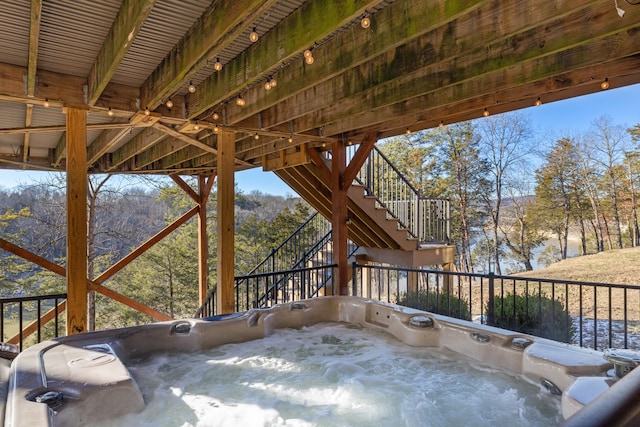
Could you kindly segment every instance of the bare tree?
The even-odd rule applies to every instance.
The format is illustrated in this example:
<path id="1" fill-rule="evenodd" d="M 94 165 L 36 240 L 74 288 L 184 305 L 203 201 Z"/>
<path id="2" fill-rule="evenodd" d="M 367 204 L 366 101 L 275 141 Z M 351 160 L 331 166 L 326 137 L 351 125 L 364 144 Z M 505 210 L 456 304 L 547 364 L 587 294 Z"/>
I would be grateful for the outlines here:
<path id="1" fill-rule="evenodd" d="M 501 241 L 499 233 L 499 225 L 503 202 L 503 196 L 510 174 L 515 172 L 524 165 L 525 159 L 531 152 L 531 142 L 532 132 L 529 118 L 521 113 L 517 112 L 487 117 L 478 121 L 478 127 L 481 137 L 481 151 L 489 166 L 489 175 L 492 188 L 491 193 L 481 194 L 487 211 L 494 238 L 494 245 L 493 254 L 496 273 L 501 274 L 500 259 L 500 247 Z"/>
<path id="2" fill-rule="evenodd" d="M 625 153 L 630 147 L 629 135 L 623 126 L 619 125 L 614 125 L 611 117 L 605 115 L 593 122 L 589 140 L 591 143 L 595 154 L 594 159 L 601 168 L 609 189 L 609 197 L 611 201 L 611 207 L 616 235 L 617 248 L 622 248 L 622 233 L 618 197 L 618 193 L 620 185 L 620 168 L 623 163 Z"/>

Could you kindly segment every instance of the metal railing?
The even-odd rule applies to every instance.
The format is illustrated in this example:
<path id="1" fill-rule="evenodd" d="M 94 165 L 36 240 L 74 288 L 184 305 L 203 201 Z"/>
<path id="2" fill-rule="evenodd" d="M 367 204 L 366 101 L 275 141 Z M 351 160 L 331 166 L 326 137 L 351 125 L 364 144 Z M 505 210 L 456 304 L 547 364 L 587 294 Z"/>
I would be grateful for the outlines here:
<path id="1" fill-rule="evenodd" d="M 400 227 L 404 228 L 414 238 L 418 239 L 418 244 L 433 243 L 448 243 L 450 236 L 450 203 L 448 199 L 432 198 L 424 197 L 389 160 L 378 148 L 374 147 L 356 177 L 356 181 L 365 187 L 366 194 L 375 197 L 378 205 L 386 209 L 389 217 L 398 220 Z M 347 156 L 349 160 L 355 155 L 356 146 L 349 146 Z"/>
<path id="2" fill-rule="evenodd" d="M 22 297 L 12 297 L 0 298 L 0 312 L 2 316 L 0 320 L 0 341 L 17 345 L 20 351 L 27 345 L 31 345 L 42 341 L 60 336 L 65 330 L 64 319 L 60 319 L 63 310 L 59 308 L 59 304 L 67 299 L 67 294 L 58 294 Z M 47 319 L 46 313 L 50 313 L 51 323 Z"/>
<path id="3" fill-rule="evenodd" d="M 488 274 L 475 274 L 354 264 L 352 293 L 358 295 L 404 305 L 408 302 L 431 311 L 454 317 L 467 318 L 482 323 L 527 333 L 594 349 L 615 348 L 629 348 L 640 350 L 640 285 L 614 284 L 546 279 Z"/>
<path id="4" fill-rule="evenodd" d="M 290 302 L 332 293 L 332 283 L 336 266 L 332 264 L 312 267 L 240 276 L 235 277 L 235 311 L 240 312 L 255 308 L 269 307 L 279 303 Z M 216 315 L 216 292 L 211 292 L 205 302 L 198 310 L 196 317 L 204 318 Z M 324 292 L 330 289 L 329 293 Z"/>
<path id="5" fill-rule="evenodd" d="M 317 258 L 322 256 L 316 243 L 325 238 L 331 232 L 331 224 L 323 216 L 316 212 L 312 215 L 277 247 L 271 251 L 272 252 L 246 275 L 258 274 L 291 269 L 293 265 L 299 263 L 303 260 L 307 262 L 315 261 L 320 263 L 322 260 Z"/>

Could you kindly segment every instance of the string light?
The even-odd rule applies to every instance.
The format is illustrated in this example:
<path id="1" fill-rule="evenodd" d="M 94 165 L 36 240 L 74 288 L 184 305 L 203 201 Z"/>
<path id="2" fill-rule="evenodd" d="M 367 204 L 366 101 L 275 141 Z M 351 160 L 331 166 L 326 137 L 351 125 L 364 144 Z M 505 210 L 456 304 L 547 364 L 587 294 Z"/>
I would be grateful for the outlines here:
<path id="1" fill-rule="evenodd" d="M 107 115 L 108 114 L 110 116 L 114 116 L 114 114 L 115 114 L 113 110 L 109 107 Z"/>
<path id="2" fill-rule="evenodd" d="M 313 56 L 313 55 L 309 49 L 308 49 L 304 51 L 304 62 L 306 62 L 308 66 L 309 65 L 313 64 L 314 61 Z M 307 54 L 308 52 L 308 56 Z"/>
<path id="3" fill-rule="evenodd" d="M 362 18 L 361 23 L 361 27 L 364 29 L 370 28 L 371 22 L 370 18 L 366 15 Z"/>
<path id="4" fill-rule="evenodd" d="M 541 99 L 539 96 L 535 102 L 535 106 L 540 106 L 542 103 Z"/>
<path id="5" fill-rule="evenodd" d="M 44 107 L 47 108 L 51 105 L 50 104 L 47 97 L 46 99 L 45 97 Z"/>
<path id="6" fill-rule="evenodd" d="M 213 112 L 212 117 L 213 120 L 218 120 L 220 117 L 218 113 L 217 112 Z"/>
<path id="7" fill-rule="evenodd" d="M 191 80 L 189 83 L 188 90 L 190 93 L 194 93 L 196 92 L 196 88 L 193 84 Z"/>
<path id="8" fill-rule="evenodd" d="M 254 135 L 254 139 L 256 140 L 260 139 L 260 137 L 258 133 L 255 133 Z"/>
<path id="9" fill-rule="evenodd" d="M 439 127 L 443 127 L 444 126 L 444 122 L 442 119 L 439 124 Z"/>
<path id="10" fill-rule="evenodd" d="M 165 104 L 167 108 L 172 109 L 174 105 L 174 104 L 170 97 L 166 102 Z"/>
<path id="11" fill-rule="evenodd" d="M 275 78 L 271 77 L 270 76 L 270 80 L 269 82 L 271 86 L 271 88 L 273 88 L 277 86 L 277 82 Z"/>
<path id="12" fill-rule="evenodd" d="M 147 116 L 151 115 L 150 114 L 150 111 L 148 107 L 146 107 L 144 111 L 144 115 Z"/>
<path id="13" fill-rule="evenodd" d="M 250 34 L 249 37 L 250 41 L 254 43 L 257 42 L 258 38 L 259 38 L 256 27 L 253 27 L 253 29 Z"/>
<path id="14" fill-rule="evenodd" d="M 239 95 L 236 100 L 236 104 L 239 106 L 244 106 L 245 104 L 245 100 L 241 97 L 243 96 Z"/>
<path id="15" fill-rule="evenodd" d="M 216 58 L 216 61 L 213 66 L 215 71 L 221 71 L 223 67 L 219 59 L 220 58 Z"/>
<path id="16" fill-rule="evenodd" d="M 291 143 L 293 142 L 293 140 L 292 136 L 289 136 L 288 138 L 288 142 Z"/>
<path id="17" fill-rule="evenodd" d="M 602 81 L 600 85 L 601 89 L 605 90 L 609 88 L 610 86 L 609 81 L 608 83 L 608 78 L 605 78 L 604 81 Z"/>
<path id="18" fill-rule="evenodd" d="M 407 128 L 405 132 L 406 134 L 410 134 L 411 132 L 409 128 Z"/>
<path id="19" fill-rule="evenodd" d="M 483 112 L 483 116 L 485 117 L 489 116 L 490 113 L 489 112 L 487 108 L 485 108 Z"/>
<path id="20" fill-rule="evenodd" d="M 264 85 L 265 90 L 269 91 L 272 88 L 272 84 L 271 86 L 270 80 L 267 80 Z"/>
<path id="21" fill-rule="evenodd" d="M 213 128 L 214 133 L 218 133 L 219 132 L 219 128 L 217 124 L 215 124 Z"/>
<path id="22" fill-rule="evenodd" d="M 194 130 L 199 130 L 200 128 L 199 122 L 197 121 L 196 121 L 194 126 Z"/>

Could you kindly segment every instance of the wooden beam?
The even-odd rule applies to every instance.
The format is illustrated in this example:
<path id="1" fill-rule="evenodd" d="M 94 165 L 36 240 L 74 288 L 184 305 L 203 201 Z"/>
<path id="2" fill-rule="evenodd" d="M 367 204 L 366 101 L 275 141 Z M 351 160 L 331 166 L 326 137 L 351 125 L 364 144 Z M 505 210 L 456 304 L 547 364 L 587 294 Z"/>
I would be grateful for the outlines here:
<path id="1" fill-rule="evenodd" d="M 178 174 L 169 174 L 170 178 L 196 203 L 200 203 L 201 199 L 201 195 L 193 190 Z"/>
<path id="2" fill-rule="evenodd" d="M 200 84 L 197 91 L 187 98 L 188 118 L 195 118 L 213 106 L 220 103 L 234 93 L 242 91 L 262 77 L 279 68 L 281 64 L 287 62 L 336 30 L 352 22 L 363 15 L 366 10 L 377 5 L 380 0 L 353 0 L 348 2 L 320 1 L 306 2 L 288 16 L 276 27 L 263 36 L 255 43 L 231 61 L 219 72 L 212 75 Z"/>
<path id="3" fill-rule="evenodd" d="M 231 313 L 235 311 L 234 280 L 235 266 L 234 243 L 234 226 L 235 220 L 234 201 L 235 191 L 234 182 L 235 160 L 235 133 L 221 130 L 218 134 L 218 178 L 217 201 L 217 274 L 216 301 L 218 314 Z"/>
<path id="4" fill-rule="evenodd" d="M 37 74 L 36 84 L 34 89 L 35 97 L 30 97 L 26 95 L 24 78 L 28 73 L 28 68 L 0 62 L 0 101 L 4 101 L 38 105 L 44 105 L 45 99 L 49 99 L 52 106 L 77 105 L 85 105 L 85 92 L 86 78 L 74 76 L 38 69 Z M 94 106 L 105 109 L 110 107 L 115 110 L 120 110 L 124 112 L 136 110 L 139 103 L 139 88 L 110 83 L 105 89 L 100 99 Z"/>
<path id="5" fill-rule="evenodd" d="M 25 164 L 29 161 L 30 139 L 30 133 L 25 133 L 23 137 L 22 152 L 22 160 Z M 33 105 L 29 104 L 26 106 L 25 117 L 25 127 L 30 127 L 31 125 L 33 113 Z"/>
<path id="6" fill-rule="evenodd" d="M 87 328 L 87 174 L 86 150 L 87 144 L 86 130 L 87 110 L 76 108 L 65 108 L 67 135 L 67 175 L 66 201 L 67 223 L 67 289 L 68 301 L 67 324 L 67 335 L 85 332 Z"/>
<path id="7" fill-rule="evenodd" d="M 9 338 L 6 342 L 18 345 L 20 342 L 21 336 L 23 340 L 31 335 L 36 332 L 39 328 L 55 318 L 58 315 L 62 313 L 66 310 L 67 302 L 66 300 L 63 300 L 55 307 L 49 310 L 43 314 L 40 318 L 33 321 L 27 325 L 20 331 L 13 336 Z"/>
<path id="8" fill-rule="evenodd" d="M 38 53 L 39 39 L 41 18 L 42 6 L 42 0 L 31 0 L 31 11 L 29 37 L 28 69 L 27 78 L 27 97 L 33 97 L 35 93 L 36 83 L 36 76 Z"/>
<path id="9" fill-rule="evenodd" d="M 206 65 L 207 60 L 212 59 L 257 21 L 262 15 L 266 14 L 277 1 L 273 0 L 213 0 L 208 8 L 183 37 L 178 42 L 146 80 L 141 89 L 141 99 L 144 105 L 154 109 L 173 93 L 177 91 L 190 77 Z"/>
<path id="10" fill-rule="evenodd" d="M 103 283 L 118 272 L 124 268 L 137 258 L 148 250 L 165 237 L 174 231 L 198 213 L 198 209 L 197 205 L 175 220 L 169 225 L 155 235 L 150 238 L 136 249 L 106 270 L 93 280 L 99 284 Z"/>
<path id="11" fill-rule="evenodd" d="M 215 174 L 211 174 L 208 178 L 203 175 L 198 175 L 199 202 L 198 207 L 198 271 L 199 295 L 199 305 L 202 305 L 206 300 L 208 293 L 208 260 L 209 254 L 207 224 L 207 201 L 215 178 Z"/>
<path id="12" fill-rule="evenodd" d="M 124 145 L 114 151 L 111 157 L 111 163 L 107 170 L 113 171 L 128 160 L 132 158 L 153 146 L 168 138 L 168 136 L 163 132 L 153 128 L 145 128 Z"/>
<path id="13" fill-rule="evenodd" d="M 62 134 L 59 139 L 54 150 L 53 160 L 51 166 L 58 167 L 62 164 L 62 160 L 66 155 L 66 132 L 62 132 Z"/>
<path id="14" fill-rule="evenodd" d="M 342 183 L 343 176 L 346 168 L 346 149 L 344 141 L 338 140 L 332 144 L 331 175 L 332 233 L 334 262 L 337 264 L 337 287 L 339 291 L 339 295 L 349 295 L 348 279 L 349 275 L 348 254 L 348 235 L 347 222 L 348 218 L 347 201 L 347 192 Z"/>
<path id="15" fill-rule="evenodd" d="M 213 147 L 202 142 L 197 139 L 181 133 L 180 132 L 161 123 L 155 123 L 153 127 L 177 139 L 186 143 L 194 146 L 202 150 L 215 154 L 217 153 L 217 150 Z"/>
<path id="16" fill-rule="evenodd" d="M 277 86 L 267 97 L 256 88 L 243 94 L 248 104 L 242 109 L 232 104 L 228 104 L 227 117 L 229 123 L 236 124 L 245 117 L 277 101 L 282 101 L 277 106 L 261 112 L 261 123 L 266 128 L 287 124 L 291 118 L 313 113 L 313 119 L 295 122 L 296 131 L 305 131 L 336 121 L 354 106 L 371 110 L 371 103 L 362 100 L 372 100 L 375 106 L 381 106 L 391 98 L 397 103 L 427 91 L 436 92 L 454 82 L 461 82 L 496 68 L 514 68 L 519 62 L 552 55 L 566 48 L 589 39 L 590 35 L 580 29 L 587 16 L 605 35 L 617 31 L 632 43 L 626 32 L 638 23 L 626 23 L 610 17 L 609 6 L 602 3 L 583 10 L 585 4 L 567 3 L 559 10 L 549 5 L 543 7 L 530 0 L 524 4 L 504 4 L 504 12 L 518 17 L 514 23 L 505 23 L 497 32 L 490 19 L 478 21 L 478 16 L 494 16 L 498 11 L 486 2 L 471 13 L 456 18 L 448 25 L 433 27 L 432 14 L 421 14 L 426 6 L 417 5 L 404 9 L 405 1 L 396 2 L 376 14 L 376 24 L 372 38 L 358 37 L 354 28 L 349 34 L 330 40 L 322 51 L 322 57 L 316 61 L 321 74 L 316 74 L 315 63 L 311 68 L 295 63 L 283 70 L 281 78 L 288 82 L 280 93 Z M 334 81 L 323 81 L 322 74 L 336 74 L 333 69 L 322 69 L 324 64 L 344 63 L 344 74 Z M 413 24 L 411 28 L 428 29 L 408 36 L 402 27 L 407 25 L 406 18 Z M 567 23 L 566 19 L 577 30 L 568 34 L 562 29 Z M 424 89 L 418 92 L 408 81 L 422 82 Z M 521 15 L 531 22 L 549 23 L 535 27 L 522 21 Z M 600 57 L 595 55 L 585 55 L 582 60 L 593 60 Z M 618 49 L 613 52 L 609 45 L 609 55 L 620 55 Z M 403 46 L 397 46 L 404 36 L 408 40 Z M 479 28 L 473 21 L 488 22 Z M 359 55 L 352 51 L 367 52 L 366 56 Z M 424 105 L 432 106 L 435 100 L 431 99 Z M 329 132 L 325 126 L 325 135 L 336 135 Z M 455 36 L 449 33 L 453 28 L 456 32 Z M 316 87 L 313 78 L 320 82 Z M 363 65 L 363 58 L 370 62 Z M 314 90 L 303 90 L 312 86 Z M 248 93 L 255 90 L 255 96 Z"/>
<path id="17" fill-rule="evenodd" d="M 349 163 L 344 174 L 342 185 L 346 188 L 350 186 L 369 156 L 378 139 L 377 134 L 375 133 L 371 133 L 366 135 L 355 154 Z"/>
<path id="18" fill-rule="evenodd" d="M 42 257 L 18 246 L 4 239 L 0 238 L 0 248 L 12 253 L 26 260 L 66 278 L 66 272 L 65 268 Z"/>
<path id="19" fill-rule="evenodd" d="M 131 46 L 139 31 L 155 4 L 157 0 L 123 0 L 100 51 L 88 75 L 88 97 L 87 104 L 94 105 L 111 79 L 128 50 Z"/>
<path id="20" fill-rule="evenodd" d="M 95 291 L 107 297 L 130 307 L 137 311 L 147 315 L 155 319 L 155 320 L 164 321 L 173 320 L 173 318 L 141 303 L 97 283 L 93 282 L 88 282 L 88 289 Z"/>
<path id="21" fill-rule="evenodd" d="M 311 159 L 318 169 L 319 172 L 324 179 L 326 183 L 331 183 L 332 175 L 331 171 L 318 151 L 314 149 L 310 149 L 312 150 L 308 150 L 309 155 Z"/>

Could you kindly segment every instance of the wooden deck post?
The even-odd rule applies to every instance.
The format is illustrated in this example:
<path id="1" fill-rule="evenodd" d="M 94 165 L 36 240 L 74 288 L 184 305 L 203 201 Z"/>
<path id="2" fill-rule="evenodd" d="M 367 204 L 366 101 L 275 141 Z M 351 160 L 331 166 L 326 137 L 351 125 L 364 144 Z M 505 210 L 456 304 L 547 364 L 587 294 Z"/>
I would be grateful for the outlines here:
<path id="1" fill-rule="evenodd" d="M 344 141 L 338 140 L 333 143 L 332 149 L 331 172 L 332 202 L 332 233 L 334 262 L 338 265 L 337 280 L 337 284 L 334 284 L 334 290 L 336 286 L 339 291 L 339 295 L 349 295 L 349 289 L 348 282 L 349 274 L 348 253 L 347 242 L 348 244 L 347 213 L 347 187 L 343 181 L 344 174 L 346 169 L 346 147 Z"/>
<path id="2" fill-rule="evenodd" d="M 234 181 L 235 159 L 235 133 L 221 130 L 218 134 L 218 177 L 217 200 L 217 289 L 216 302 L 218 314 L 231 313 L 235 311 L 234 294 L 234 270 L 235 266 L 234 247 Z"/>
<path id="3" fill-rule="evenodd" d="M 199 305 L 201 306 L 207 298 L 208 256 L 208 242 L 207 225 L 206 221 L 207 217 L 207 211 L 206 206 L 208 197 L 208 193 L 206 191 L 206 184 L 205 177 L 201 175 L 198 178 L 199 203 L 198 220 L 198 270 L 199 292 Z"/>
<path id="4" fill-rule="evenodd" d="M 86 132 L 87 110 L 79 108 L 65 108 L 66 118 L 66 143 L 67 157 L 66 170 L 67 244 L 66 270 L 67 286 L 67 335 L 83 332 L 87 330 L 87 188 L 87 139 Z"/>

